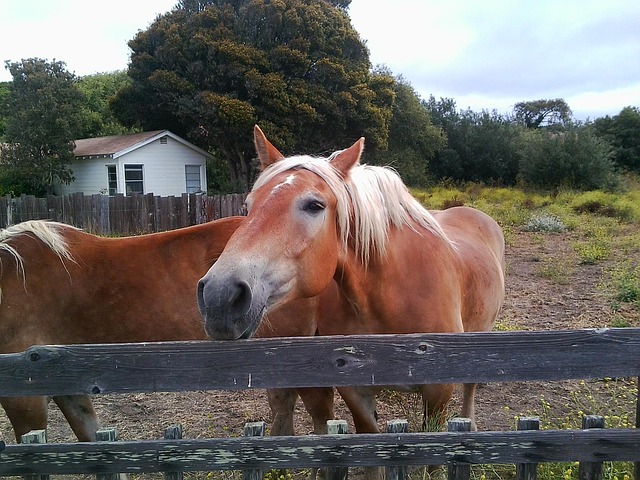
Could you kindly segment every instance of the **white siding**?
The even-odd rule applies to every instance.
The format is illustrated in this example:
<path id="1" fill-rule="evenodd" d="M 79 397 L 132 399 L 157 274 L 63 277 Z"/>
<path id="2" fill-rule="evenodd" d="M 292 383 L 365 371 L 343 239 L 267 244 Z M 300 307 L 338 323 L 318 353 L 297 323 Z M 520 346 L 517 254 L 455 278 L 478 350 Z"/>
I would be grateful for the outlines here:
<path id="1" fill-rule="evenodd" d="M 117 163 L 112 158 L 102 158 L 100 159 L 90 159 L 78 161 L 71 164 L 70 167 L 76 180 L 69 185 L 61 185 L 56 188 L 56 193 L 63 195 L 71 193 L 80 192 L 88 194 L 108 193 L 108 182 L 107 169 L 106 165 Z"/>
<path id="2" fill-rule="evenodd" d="M 71 165 L 76 179 L 72 184 L 60 186 L 56 193 L 64 194 L 79 192 L 86 194 L 107 193 L 108 187 L 107 164 L 117 165 L 118 187 L 118 193 L 125 193 L 124 164 L 143 164 L 144 194 L 151 193 L 159 196 L 180 195 L 186 192 L 186 182 L 185 165 L 201 165 L 201 189 L 206 192 L 206 159 L 204 155 L 172 138 L 167 136 L 164 144 L 158 139 L 148 144 L 133 150 L 115 159 L 108 158 L 79 160 Z"/>

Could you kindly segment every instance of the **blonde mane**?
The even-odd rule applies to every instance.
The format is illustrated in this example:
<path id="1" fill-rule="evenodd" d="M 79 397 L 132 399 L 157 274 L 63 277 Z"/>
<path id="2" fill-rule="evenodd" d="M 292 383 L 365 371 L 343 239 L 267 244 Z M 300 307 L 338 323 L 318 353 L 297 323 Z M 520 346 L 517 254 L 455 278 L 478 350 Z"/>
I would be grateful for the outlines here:
<path id="1" fill-rule="evenodd" d="M 410 193 L 397 173 L 392 168 L 366 165 L 357 165 L 350 170 L 346 179 L 329 163 L 340 151 L 328 158 L 317 158 L 309 156 L 295 156 L 278 161 L 266 169 L 258 178 L 254 185 L 253 190 L 258 188 L 280 173 L 291 170 L 304 169 L 317 174 L 327 183 L 337 199 L 337 222 L 342 245 L 346 250 L 350 237 L 355 241 L 355 252 L 366 266 L 372 255 L 383 259 L 386 253 L 389 231 L 392 226 L 399 229 L 407 227 L 417 232 L 416 224 L 424 228 L 450 245 L 454 246 L 435 218 Z"/>
<path id="2" fill-rule="evenodd" d="M 19 252 L 8 242 L 17 236 L 25 234 L 33 236 L 45 244 L 46 247 L 50 249 L 61 259 L 73 260 L 65 239 L 60 230 L 64 228 L 76 229 L 76 228 L 62 223 L 39 220 L 27 221 L 8 227 L 0 231 L 0 253 L 5 253 L 10 255 L 16 263 L 16 267 L 19 275 L 22 275 L 24 282 L 24 265 L 23 260 Z"/>

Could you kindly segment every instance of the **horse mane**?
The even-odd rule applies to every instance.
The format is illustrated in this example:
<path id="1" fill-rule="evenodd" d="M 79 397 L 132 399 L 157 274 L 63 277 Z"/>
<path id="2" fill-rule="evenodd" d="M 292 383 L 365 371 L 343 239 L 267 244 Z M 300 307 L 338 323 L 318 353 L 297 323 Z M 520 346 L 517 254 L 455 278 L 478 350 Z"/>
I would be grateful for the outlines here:
<path id="1" fill-rule="evenodd" d="M 372 166 L 360 164 L 352 168 L 346 178 L 329 163 L 339 152 L 335 152 L 330 158 L 320 158 L 308 156 L 296 156 L 283 159 L 269 166 L 258 178 L 254 185 L 253 190 L 258 188 L 280 173 L 291 170 L 304 169 L 319 175 L 329 186 L 337 199 L 337 222 L 343 248 L 347 248 L 350 237 L 355 243 L 355 250 L 364 265 L 367 265 L 372 255 L 383 258 L 386 254 L 389 231 L 392 226 L 399 229 L 406 227 L 418 232 L 416 223 L 454 248 L 455 247 L 433 215 L 413 197 L 395 170 L 388 167 Z"/>
<path id="2" fill-rule="evenodd" d="M 43 220 L 32 220 L 23 222 L 6 228 L 0 231 L 0 254 L 5 253 L 9 255 L 14 259 L 18 273 L 22 275 L 24 282 L 24 261 L 22 257 L 15 247 L 9 243 L 14 238 L 21 235 L 29 235 L 34 237 L 41 241 L 48 248 L 54 252 L 59 258 L 74 261 L 67 244 L 64 236 L 60 230 L 67 229 L 80 230 L 75 227 L 61 223 Z"/>

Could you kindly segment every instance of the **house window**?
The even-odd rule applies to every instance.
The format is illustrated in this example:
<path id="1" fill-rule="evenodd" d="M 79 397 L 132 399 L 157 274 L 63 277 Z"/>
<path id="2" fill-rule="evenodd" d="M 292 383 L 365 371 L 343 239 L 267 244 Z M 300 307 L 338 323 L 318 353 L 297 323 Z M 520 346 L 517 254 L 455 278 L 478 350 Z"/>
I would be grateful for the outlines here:
<path id="1" fill-rule="evenodd" d="M 202 191 L 201 187 L 200 166 L 198 165 L 185 165 L 186 183 L 186 193 L 194 193 Z"/>
<path id="2" fill-rule="evenodd" d="M 107 165 L 108 185 L 108 196 L 112 196 L 116 195 L 117 191 L 117 174 L 115 165 Z"/>
<path id="3" fill-rule="evenodd" d="M 143 180 L 143 165 L 124 165 L 125 180 L 126 194 L 130 195 L 135 193 L 142 194 L 144 193 Z"/>

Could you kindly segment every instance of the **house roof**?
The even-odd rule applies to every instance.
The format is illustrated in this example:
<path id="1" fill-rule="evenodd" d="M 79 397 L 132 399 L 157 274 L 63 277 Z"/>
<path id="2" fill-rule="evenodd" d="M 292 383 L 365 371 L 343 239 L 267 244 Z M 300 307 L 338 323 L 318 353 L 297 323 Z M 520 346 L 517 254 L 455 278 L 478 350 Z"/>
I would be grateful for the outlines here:
<path id="1" fill-rule="evenodd" d="M 158 130 L 133 134 L 101 137 L 75 140 L 75 146 L 74 153 L 77 158 L 100 157 L 111 157 L 116 158 L 140 147 L 166 136 L 170 137 L 186 146 L 195 150 L 208 157 L 212 157 L 212 155 L 178 136 L 167 130 Z"/>

